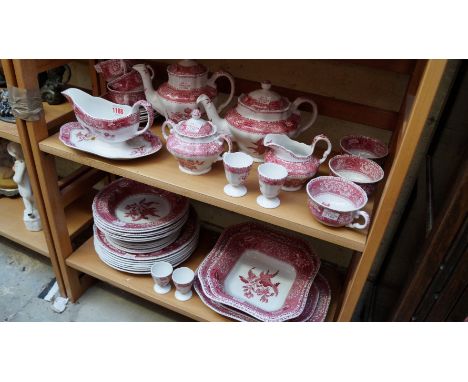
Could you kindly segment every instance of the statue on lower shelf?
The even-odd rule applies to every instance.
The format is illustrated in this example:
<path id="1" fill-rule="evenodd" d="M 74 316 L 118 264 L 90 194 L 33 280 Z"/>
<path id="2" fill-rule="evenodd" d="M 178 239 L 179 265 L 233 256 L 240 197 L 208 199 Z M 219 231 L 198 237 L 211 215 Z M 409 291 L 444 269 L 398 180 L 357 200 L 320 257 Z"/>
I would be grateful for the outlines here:
<path id="1" fill-rule="evenodd" d="M 34 195 L 31 188 L 30 181 L 21 147 L 18 143 L 10 142 L 7 147 L 8 153 L 15 158 L 15 162 L 13 166 L 14 173 L 13 180 L 17 183 L 19 192 L 23 200 L 25 207 L 23 218 L 26 228 L 30 231 L 38 231 L 42 230 L 42 226 L 40 217 L 35 205 Z"/>

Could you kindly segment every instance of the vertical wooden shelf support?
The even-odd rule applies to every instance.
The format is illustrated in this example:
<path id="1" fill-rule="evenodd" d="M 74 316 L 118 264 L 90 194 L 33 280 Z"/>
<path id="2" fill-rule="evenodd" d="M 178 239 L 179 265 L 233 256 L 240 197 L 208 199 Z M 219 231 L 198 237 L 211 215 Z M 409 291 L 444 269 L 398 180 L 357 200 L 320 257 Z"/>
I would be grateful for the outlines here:
<path id="1" fill-rule="evenodd" d="M 379 248 L 402 188 L 406 176 L 410 167 L 416 147 L 425 127 L 432 105 L 447 64 L 447 60 L 429 60 L 420 83 L 408 121 L 401 138 L 389 175 L 374 216 L 374 221 L 368 236 L 365 248 L 358 262 L 353 276 L 346 286 L 343 303 L 338 317 L 338 321 L 350 321 Z"/>

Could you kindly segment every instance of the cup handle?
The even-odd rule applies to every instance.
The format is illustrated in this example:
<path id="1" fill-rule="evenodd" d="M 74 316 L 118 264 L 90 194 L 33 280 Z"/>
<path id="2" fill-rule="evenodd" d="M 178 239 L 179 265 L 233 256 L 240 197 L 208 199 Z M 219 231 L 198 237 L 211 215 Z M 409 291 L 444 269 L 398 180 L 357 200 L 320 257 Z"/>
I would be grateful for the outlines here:
<path id="1" fill-rule="evenodd" d="M 223 134 L 218 137 L 219 141 L 222 142 L 223 140 L 227 142 L 228 146 L 228 152 L 232 152 L 233 147 L 232 146 L 232 140 L 230 136 L 225 134 Z M 217 159 L 217 161 L 222 161 L 223 159 L 222 155 L 220 155 Z"/>
<path id="2" fill-rule="evenodd" d="M 308 98 L 304 97 L 298 97 L 292 104 L 292 111 L 295 112 L 301 104 L 306 103 L 310 104 L 311 105 L 313 110 L 312 112 L 312 116 L 306 121 L 302 121 L 302 118 L 299 126 L 293 136 L 296 137 L 309 128 L 314 124 L 316 120 L 318 115 L 318 111 L 316 103 L 312 100 Z"/>
<path id="3" fill-rule="evenodd" d="M 230 84 L 230 91 L 228 99 L 222 104 L 217 107 L 217 112 L 221 114 L 221 111 L 225 109 L 226 106 L 228 106 L 232 99 L 234 95 L 235 88 L 234 79 L 232 75 L 226 72 L 222 71 L 216 71 L 211 77 L 208 81 L 208 85 L 212 87 L 216 87 L 215 82 L 218 78 L 222 77 L 226 77 L 229 80 Z"/>
<path id="4" fill-rule="evenodd" d="M 330 141 L 324 134 L 320 134 L 316 136 L 315 136 L 311 145 L 312 149 L 312 153 L 314 152 L 315 146 L 316 145 L 318 141 L 322 140 L 326 142 L 327 144 L 327 149 L 323 154 L 322 158 L 319 160 L 319 164 L 321 164 L 326 160 L 332 149 L 332 146 Z"/>
<path id="5" fill-rule="evenodd" d="M 140 135 L 147 131 L 153 124 L 154 120 L 154 113 L 153 109 L 151 105 L 148 101 L 144 100 L 138 100 L 132 107 L 132 113 L 136 113 L 138 112 L 140 107 L 144 108 L 148 114 L 148 120 L 146 125 L 143 129 L 139 130 L 137 130 L 136 135 Z"/>
<path id="6" fill-rule="evenodd" d="M 175 124 L 172 120 L 168 120 L 164 121 L 161 127 L 162 131 L 162 134 L 165 140 L 166 142 L 172 133 L 172 129 L 174 128 Z M 166 127 L 169 126 L 169 132 L 167 135 L 166 131 Z"/>
<path id="7" fill-rule="evenodd" d="M 360 218 L 358 217 L 361 216 L 364 218 L 364 222 L 363 224 L 357 223 L 351 223 L 347 225 L 346 226 L 346 227 L 360 229 L 364 229 L 368 227 L 370 222 L 370 218 L 368 213 L 364 211 L 357 211 L 354 217 L 354 219 Z"/>

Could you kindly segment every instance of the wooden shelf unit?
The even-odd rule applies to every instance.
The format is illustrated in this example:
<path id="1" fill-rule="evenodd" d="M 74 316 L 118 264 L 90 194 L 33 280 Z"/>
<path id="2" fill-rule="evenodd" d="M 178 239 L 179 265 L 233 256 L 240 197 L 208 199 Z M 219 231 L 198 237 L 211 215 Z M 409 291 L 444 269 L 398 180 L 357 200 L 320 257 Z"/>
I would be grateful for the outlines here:
<path id="1" fill-rule="evenodd" d="M 151 290 L 151 280 L 147 277 L 133 277 L 110 268 L 98 260 L 90 239 L 75 251 L 64 227 L 67 219 L 61 202 L 53 160 L 54 156 L 62 157 L 109 173 L 126 177 L 184 195 L 194 199 L 330 242 L 356 251 L 348 267 L 343 287 L 335 288 L 330 320 L 346 321 L 350 320 L 390 220 L 404 181 L 414 155 L 417 143 L 423 131 L 433 103 L 447 66 L 447 60 L 409 61 L 401 65 L 391 62 L 381 63 L 373 63 L 378 69 L 403 71 L 410 76 L 399 111 L 388 113 L 383 110 L 382 114 L 388 117 L 384 125 L 376 122 L 379 128 L 393 131 L 390 143 L 390 153 L 385 165 L 386 177 L 376 194 L 374 204 L 369 206 L 373 211 L 373 222 L 367 235 L 347 229 L 331 229 L 318 224 L 310 215 L 306 207 L 306 195 L 304 191 L 293 193 L 282 193 L 282 206 L 276 210 L 268 211 L 258 208 L 254 201 L 257 188 L 254 170 L 248 181 L 250 192 L 247 197 L 237 200 L 230 199 L 221 192 L 225 182 L 222 166 L 216 165 L 213 171 L 201 177 L 192 177 L 179 172 L 175 160 L 164 150 L 152 156 L 132 161 L 111 161 L 67 148 L 59 142 L 57 135 L 50 136 L 45 120 L 27 123 L 29 137 L 39 176 L 55 247 L 69 297 L 73 302 L 85 291 L 93 277 L 103 280 L 137 295 L 197 320 L 225 320 L 197 302 L 198 298 L 184 306 L 169 297 L 156 296 Z M 366 108 L 351 102 L 337 100 L 333 97 L 319 97 L 325 115 L 353 122 L 372 122 L 379 113 L 378 108 Z M 19 86 L 26 88 L 37 86 L 37 80 L 31 74 L 38 70 L 34 60 L 13 60 Z M 94 95 L 102 94 L 102 83 L 94 72 L 90 70 Z M 194 267 L 209 249 L 202 243 L 195 256 L 187 263 Z M 257 84 L 239 79 L 241 90 L 245 92 Z M 372 66 L 372 62 L 366 60 L 362 65 Z"/>
<path id="2" fill-rule="evenodd" d="M 344 228 L 336 229 L 322 225 L 313 218 L 307 208 L 307 195 L 304 189 L 297 192 L 282 192 L 281 197 L 281 207 L 274 209 L 265 209 L 257 205 L 256 200 L 258 192 L 257 168 L 258 164 L 254 164 L 246 184 L 249 191 L 245 197 L 236 199 L 226 196 L 223 191 L 223 186 L 226 182 L 223 166 L 221 162 L 214 164 L 213 169 L 203 176 L 190 176 L 179 171 L 177 162 L 164 146 L 157 154 L 136 160 L 118 161 L 102 158 L 67 147 L 59 140 L 58 133 L 40 142 L 39 146 L 42 151 L 60 157 L 82 164 L 157 187 L 231 211 L 292 230 L 358 251 L 362 251 L 365 245 L 366 237 L 365 233 Z M 159 126 L 153 128 L 153 132 L 162 139 Z M 367 211 L 372 211 L 372 202 L 366 206 Z M 325 164 L 322 168 L 322 173 L 328 173 Z"/>
<path id="3" fill-rule="evenodd" d="M 43 230 L 38 232 L 30 232 L 24 227 L 23 217 L 24 205 L 21 197 L 12 198 L 0 197 L 0 235 L 5 237 L 50 259 L 54 273 L 62 295 L 67 296 L 61 270 L 59 266 L 47 216 L 42 193 L 42 189 L 39 185 L 37 170 L 35 165 L 30 142 L 25 121 L 17 119 L 15 123 L 0 122 L 0 137 L 21 144 L 28 173 L 35 198 L 36 206 L 40 214 Z M 94 193 L 89 193 L 79 198 L 75 198 L 63 209 L 67 218 L 65 228 L 71 241 L 92 223 L 92 214 L 90 204 Z M 46 128 L 53 131 L 73 116 L 71 104 L 51 105 L 43 102 L 43 116 Z M 12 61 L 2 58 L 1 62 L 8 86 L 17 86 L 17 80 Z M 63 64 L 63 60 L 35 60 L 39 64 L 37 73 L 31 74 L 35 76 L 40 72 Z"/>

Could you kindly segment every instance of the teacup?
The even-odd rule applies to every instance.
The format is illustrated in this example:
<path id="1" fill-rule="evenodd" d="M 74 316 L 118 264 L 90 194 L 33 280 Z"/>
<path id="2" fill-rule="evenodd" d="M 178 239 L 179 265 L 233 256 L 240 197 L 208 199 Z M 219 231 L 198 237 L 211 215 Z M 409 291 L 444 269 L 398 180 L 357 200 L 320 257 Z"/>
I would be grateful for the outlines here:
<path id="1" fill-rule="evenodd" d="M 120 91 L 143 90 L 143 83 L 140 74 L 136 70 L 132 69 L 131 71 L 111 81 L 106 85 L 109 90 Z M 153 71 L 151 74 L 151 79 L 155 76 Z"/>
<path id="2" fill-rule="evenodd" d="M 388 155 L 388 149 L 386 145 L 377 139 L 365 136 L 350 135 L 343 137 L 340 141 L 340 145 L 343 153 L 357 156 L 373 160 L 379 163 L 382 163 L 384 158 Z"/>
<path id="3" fill-rule="evenodd" d="M 106 82 L 108 82 L 130 71 L 131 70 L 131 66 L 129 61 L 124 59 L 113 59 L 100 62 L 94 66 L 96 71 L 101 75 Z"/>
<path id="4" fill-rule="evenodd" d="M 171 289 L 170 281 L 173 270 L 171 263 L 164 261 L 160 261 L 154 263 L 151 268 L 151 275 L 155 283 L 153 288 L 155 292 L 159 294 L 163 294 L 168 293 Z"/>
<path id="5" fill-rule="evenodd" d="M 284 166 L 273 163 L 263 163 L 258 167 L 258 171 L 260 190 L 262 194 L 257 197 L 257 204 L 265 208 L 277 208 L 280 204 L 280 200 L 278 197 L 281 189 L 285 182 L 288 175 L 288 172 Z"/>
<path id="6" fill-rule="evenodd" d="M 153 124 L 154 114 L 151 104 L 145 100 L 138 101 L 132 106 L 118 104 L 111 102 L 99 97 L 94 97 L 76 88 L 70 88 L 62 92 L 62 93 L 72 105 L 78 122 L 85 128 L 89 130 L 99 140 L 109 143 L 117 143 L 124 142 L 144 133 Z M 148 119 L 144 128 L 140 129 L 140 107 L 144 108 L 148 114 Z"/>
<path id="7" fill-rule="evenodd" d="M 367 195 L 363 189 L 354 183 L 343 178 L 331 176 L 322 176 L 310 180 L 307 185 L 308 203 L 309 210 L 316 219 L 323 224 L 335 227 L 340 227 L 344 226 L 352 228 L 361 229 L 367 228 L 370 222 L 370 217 L 366 212 L 361 210 L 368 201 Z M 353 223 L 354 220 L 359 218 L 361 215 L 364 219 L 364 224 Z"/>
<path id="8" fill-rule="evenodd" d="M 186 267 L 181 267 L 174 270 L 172 276 L 172 280 L 176 288 L 175 297 L 178 300 L 183 301 L 187 301 L 192 297 L 192 293 L 191 289 L 193 284 L 195 274 L 190 268 Z"/>
<path id="9" fill-rule="evenodd" d="M 229 183 L 224 188 L 224 193 L 232 197 L 242 197 L 247 193 L 247 189 L 244 185 L 248 176 L 253 163 L 253 158 L 249 155 L 242 152 L 233 152 L 235 153 L 226 152 L 223 156 L 223 160 L 226 177 Z"/>
<path id="10" fill-rule="evenodd" d="M 359 157 L 350 155 L 338 155 L 329 160 L 328 164 L 330 169 L 331 174 L 349 180 L 363 188 L 367 195 L 370 196 L 375 189 L 378 182 L 382 180 L 384 176 L 384 171 L 377 163 L 369 159 Z"/>

